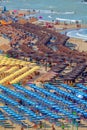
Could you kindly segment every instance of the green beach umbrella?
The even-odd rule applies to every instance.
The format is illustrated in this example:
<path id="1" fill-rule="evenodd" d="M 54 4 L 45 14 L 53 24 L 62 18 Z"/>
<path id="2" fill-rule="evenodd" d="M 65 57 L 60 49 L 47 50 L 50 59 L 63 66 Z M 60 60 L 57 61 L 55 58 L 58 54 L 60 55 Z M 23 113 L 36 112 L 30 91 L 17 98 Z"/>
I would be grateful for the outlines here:
<path id="1" fill-rule="evenodd" d="M 6 54 L 6 57 L 9 58 L 10 57 L 9 54 Z"/>

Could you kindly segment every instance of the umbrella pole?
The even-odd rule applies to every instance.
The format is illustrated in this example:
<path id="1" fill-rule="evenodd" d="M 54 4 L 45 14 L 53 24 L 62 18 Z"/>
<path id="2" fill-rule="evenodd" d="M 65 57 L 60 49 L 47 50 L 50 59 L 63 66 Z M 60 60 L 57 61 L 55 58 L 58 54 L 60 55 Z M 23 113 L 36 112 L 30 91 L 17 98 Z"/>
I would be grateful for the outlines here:
<path id="1" fill-rule="evenodd" d="M 74 125 L 72 123 L 72 130 L 74 130 Z"/>
<path id="2" fill-rule="evenodd" d="M 78 121 L 76 124 L 76 130 L 78 130 Z"/>
<path id="3" fill-rule="evenodd" d="M 44 120 L 44 130 L 46 130 L 46 124 Z"/>

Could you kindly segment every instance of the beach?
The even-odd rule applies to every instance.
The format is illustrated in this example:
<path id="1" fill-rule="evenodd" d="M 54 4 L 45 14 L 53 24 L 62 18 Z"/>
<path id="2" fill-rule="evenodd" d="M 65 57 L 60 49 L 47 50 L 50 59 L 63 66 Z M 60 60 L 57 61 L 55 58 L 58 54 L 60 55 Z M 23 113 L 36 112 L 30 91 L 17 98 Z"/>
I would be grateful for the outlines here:
<path id="1" fill-rule="evenodd" d="M 71 38 L 73 37 L 69 38 L 68 42 L 75 44 L 76 44 L 76 48 L 75 49 L 81 52 L 83 52 L 81 51 L 87 52 L 87 44 L 86 40 L 77 38 Z M 82 23 L 79 29 L 76 24 L 71 24 L 63 25 L 65 24 L 61 24 L 59 25 L 55 25 L 55 27 L 61 29 L 62 31 L 62 29 L 67 30 L 65 31 L 66 33 L 68 28 L 69 29 L 71 30 L 78 29 L 79 30 L 81 28 L 87 28 L 87 25 L 82 25 Z M 61 31 L 60 30 L 60 32 L 61 32 Z"/>
<path id="2" fill-rule="evenodd" d="M 87 8 L 87 3 L 85 2 L 80 1 L 82 0 L 72 0 L 74 1 L 70 0 L 65 1 L 63 0 L 55 0 L 55 2 L 51 1 L 53 0 L 43 1 L 42 2 L 39 0 L 34 1 L 30 0 L 17 0 L 19 1 L 15 0 L 16 1 L 10 0 L 2 0 L 1 4 L 0 2 L 1 6 L 6 6 L 6 9 L 9 10 L 36 10 L 37 13 L 40 9 L 41 11 L 41 13 L 36 15 L 39 17 L 39 16 L 43 16 L 43 19 L 46 20 L 52 21 L 53 20 L 60 19 L 62 21 L 67 21 L 67 19 L 70 20 L 81 20 L 83 24 L 86 24 L 87 22 L 86 12 Z M 50 16 L 52 17 L 49 17 Z"/>
<path id="3" fill-rule="evenodd" d="M 30 17 L 32 18 L 29 20 L 28 19 L 27 22 L 30 22 L 37 25 L 38 24 L 39 25 L 40 24 L 42 26 L 46 26 L 46 22 L 51 23 L 49 24 L 53 25 L 53 28 L 51 29 L 53 29 L 57 32 L 63 32 L 63 30 L 66 34 L 67 30 L 71 30 L 83 28 L 87 28 L 87 25 L 85 24 L 80 24 L 80 27 L 78 28 L 76 23 L 69 23 L 71 24 L 67 23 L 66 24 L 61 22 L 60 22 L 56 24 L 51 22 L 45 21 L 38 21 L 38 19 Z M 76 38 L 69 38 L 68 42 L 69 40 L 69 42 L 77 45 L 75 49 L 80 51 L 80 52 L 84 51 L 87 52 L 87 44 L 85 40 Z M 2 50 L 4 50 L 8 51 L 7 50 L 9 50 L 10 48 L 9 44 L 8 46 L 9 40 L 8 39 L 1 37 L 0 40 L 1 38 L 0 45 Z M 25 21 L 25 19 L 20 19 L 19 23 L 26 23 L 26 19 Z M 22 14 L 26 14 L 28 12 L 21 10 L 23 11 L 18 11 L 20 15 L 22 12 Z M 12 14 L 12 9 L 10 13 Z M 7 49 L 6 49 L 7 46 Z"/>
<path id="4" fill-rule="evenodd" d="M 84 67 L 85 66 L 84 61 L 84 59 L 87 60 L 86 56 L 87 54 L 87 42 L 81 39 L 75 38 L 69 38 L 65 35 L 59 34 L 59 32 L 65 31 L 68 29 L 73 30 L 73 29 L 87 28 L 87 25 L 85 24 L 79 24 L 79 28 L 78 28 L 78 24 L 74 23 L 72 23 L 60 22 L 56 24 L 48 21 L 44 21 L 45 23 L 42 22 L 42 24 L 39 23 L 38 19 L 32 18 L 30 18 L 34 20 L 30 20 L 30 21 L 20 17 L 25 15 L 27 15 L 26 11 L 17 11 L 16 15 L 18 15 L 19 20 L 18 23 L 15 22 L 11 24 L 7 25 L 1 25 L 0 29 L 1 32 L 7 36 L 5 37 L 4 38 L 2 34 L 0 37 L 0 51 L 1 49 L 4 53 L 2 54 L 6 56 L 6 55 L 9 50 L 15 52 L 16 52 L 17 56 L 15 59 L 17 59 L 17 57 L 20 59 L 20 58 L 26 61 L 26 65 L 25 62 L 22 64 L 20 65 L 23 65 L 19 67 L 19 71 L 22 67 L 26 66 L 27 63 L 30 63 L 31 64 L 30 68 L 25 69 L 26 72 L 28 69 L 32 69 L 34 67 L 33 64 L 34 62 L 34 65 L 39 66 L 39 69 L 40 75 L 35 77 L 34 78 L 35 74 L 29 75 L 33 77 L 29 77 L 28 78 L 28 80 L 36 84 L 39 86 L 40 85 L 46 81 L 46 83 L 50 79 L 55 77 L 56 73 L 53 73 L 53 69 L 56 70 L 59 68 L 61 71 L 61 67 L 63 64 L 63 69 L 65 69 L 68 65 L 68 69 L 70 67 L 71 72 L 75 66 L 76 68 L 76 65 L 84 65 L 81 67 Z M 44 125 L 41 129 L 39 125 L 37 126 L 33 125 L 35 124 L 27 120 L 24 121 L 29 124 L 31 128 L 24 128 L 24 130 L 29 130 L 27 129 L 34 130 L 41 130 L 39 129 L 46 130 L 53 130 L 52 124 L 55 128 L 55 130 L 62 130 L 61 126 L 56 126 L 54 121 L 53 123 L 43 120 L 42 121 Z M 74 126 L 66 121 L 68 120 L 61 120 L 59 119 L 58 125 L 62 125 L 60 122 L 64 123 L 66 127 L 65 126 L 65 130 L 73 130 L 77 129 L 82 130 L 86 130 L 87 128 L 87 122 L 81 119 L 81 124 L 78 128 L 78 126 Z M 52 42 L 53 43 L 60 49 L 58 53 L 55 49 L 56 48 L 52 48 L 50 49 L 54 49 L 50 51 L 49 46 L 45 46 L 44 44 L 47 39 L 48 41 L 50 37 L 51 40 Z M 76 44 L 75 51 L 76 52 L 74 52 L 68 48 L 63 45 L 64 44 L 66 40 L 71 43 Z M 13 123 L 15 122 L 6 121 L 9 122 L 14 128 L 12 128 L 10 129 L 21 130 L 21 126 L 16 124 Z M 17 76 L 21 77 L 19 76 L 21 75 L 16 75 L 17 73 L 15 75 L 11 80 L 13 80 L 12 84 L 13 83 L 16 83 L 14 79 L 15 79 L 19 82 L 21 80 L 17 80 Z M 50 57 L 47 57 L 50 55 L 44 55 L 48 52 L 49 52 L 53 54 L 52 57 L 53 58 L 49 61 Z M 50 65 L 49 67 L 50 63 L 50 61 L 54 63 L 52 65 L 51 63 L 51 66 L 53 65 L 52 71 L 50 71 L 51 69 Z M 53 26 L 52 28 L 46 25 L 47 22 Z M 52 35 L 55 36 L 56 36 L 56 42 L 55 42 L 55 37 L 53 37 L 54 39 L 51 39 Z M 73 66 L 70 64 L 71 62 L 77 64 Z M 29 59 L 29 53 L 33 55 L 30 55 L 32 59 Z M 80 63 L 80 61 L 77 62 L 77 59 L 81 60 L 81 61 L 83 64 Z M 55 44 L 57 43 L 58 41 L 60 45 L 59 46 Z M 1 130 L 4 130 L 5 128 L 2 127 L 1 128 L 0 126 Z M 27 51 L 28 52 L 27 54 L 28 56 L 24 55 Z M 4 59 L 3 63 L 1 60 L 2 66 L 5 61 Z M 5 62 L 10 64 L 9 65 L 5 67 L 9 67 L 11 63 Z M 0 80 L 0 82 L 4 83 L 2 78 L 2 80 Z M 12 14 L 13 11 L 11 9 L 10 13 Z M 21 53 L 19 52 L 24 52 L 21 54 L 24 56 L 20 56 Z M 12 65 L 13 63 L 15 66 L 16 60 L 15 60 L 15 64 L 13 61 Z M 24 77 L 24 72 L 22 72 L 21 74 L 22 76 L 22 73 Z M 18 63 L 19 64 L 20 62 L 21 61 L 19 59 Z M 8 84 L 4 84 L 6 85 L 12 87 Z M 0 104 L 0 106 L 3 106 L 4 102 L 3 104 Z M 33 59 L 34 60 L 30 62 L 29 60 L 31 60 Z M 14 56 L 15 53 L 14 52 L 12 56 Z M 8 61 L 9 61 L 9 54 L 8 56 Z M 29 86 L 25 86 L 26 89 L 27 88 Z M 7 130 L 9 130 L 9 128 L 8 128 L 5 129 Z M 40 25 L 38 26 L 33 26 L 35 25 Z M 27 32 L 30 31 L 31 31 L 31 33 Z M 48 78 L 47 81 L 46 80 L 46 78 Z M 21 16 L 19 15 L 18 14 L 21 14 Z M 60 71 L 59 72 L 58 74 L 60 74 Z M 40 39 L 40 40 L 37 39 L 41 38 Z M 81 55 L 81 57 L 78 56 Z M 72 60 L 69 59 L 72 58 Z M 55 64 L 57 65 L 55 66 L 54 64 Z M 30 78 L 32 79 L 30 80 L 29 78 Z M 40 86 L 41 88 L 43 87 L 41 86 Z M 75 53 L 75 58 L 74 56 Z M 58 57 L 55 56 L 57 56 L 58 54 Z M 37 56 L 39 57 L 34 57 Z M 43 59 L 46 58 L 45 60 Z M 67 70 L 66 71 L 68 74 Z M 49 75 L 50 72 L 50 77 Z M 34 77 L 33 79 L 31 78 Z M 8 81 L 11 82 L 10 80 Z M 25 24 L 26 22 L 26 26 Z M 3 31 L 2 29 L 3 27 Z M 27 48 L 26 46 L 27 44 Z M 64 58 L 65 56 L 65 60 Z M 58 58 L 58 62 L 57 60 Z"/>

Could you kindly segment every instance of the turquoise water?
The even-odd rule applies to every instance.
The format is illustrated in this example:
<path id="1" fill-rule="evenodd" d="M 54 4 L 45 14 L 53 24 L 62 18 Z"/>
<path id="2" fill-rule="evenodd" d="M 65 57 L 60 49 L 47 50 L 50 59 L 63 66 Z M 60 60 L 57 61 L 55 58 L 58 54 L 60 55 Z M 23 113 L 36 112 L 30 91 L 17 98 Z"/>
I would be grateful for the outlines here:
<path id="1" fill-rule="evenodd" d="M 43 19 L 46 20 L 51 20 L 60 19 L 61 21 L 66 20 L 74 20 L 72 21 L 76 20 L 80 20 L 84 23 L 87 23 L 87 3 L 83 2 L 80 1 L 82 0 L 7 0 L 7 1 L 5 0 L 5 2 L 1 2 L 0 4 L 6 6 L 8 10 L 9 9 L 32 9 L 41 10 L 40 14 L 38 14 L 37 15 L 39 18 L 39 15 L 43 16 Z"/>
<path id="2" fill-rule="evenodd" d="M 86 28 L 84 29 L 75 29 L 68 31 L 67 32 L 67 36 L 77 38 L 82 39 L 87 41 L 87 29 Z"/>

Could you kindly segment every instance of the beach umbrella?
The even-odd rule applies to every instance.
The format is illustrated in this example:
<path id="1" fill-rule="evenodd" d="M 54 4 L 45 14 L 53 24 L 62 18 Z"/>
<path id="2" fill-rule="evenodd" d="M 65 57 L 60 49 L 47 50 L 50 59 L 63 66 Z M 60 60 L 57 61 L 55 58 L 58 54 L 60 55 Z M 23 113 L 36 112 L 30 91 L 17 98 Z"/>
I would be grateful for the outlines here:
<path id="1" fill-rule="evenodd" d="M 10 57 L 9 54 L 6 54 L 6 57 L 9 58 Z"/>
<path id="2" fill-rule="evenodd" d="M 14 13 L 17 13 L 17 10 L 13 10 Z"/>
<path id="3" fill-rule="evenodd" d="M 6 7 L 5 5 L 3 10 L 6 11 L 7 10 Z"/>
<path id="4" fill-rule="evenodd" d="M 23 16 L 23 13 L 20 13 L 19 16 Z"/>
<path id="5" fill-rule="evenodd" d="M 39 19 L 43 19 L 43 17 L 41 16 L 39 16 Z"/>

